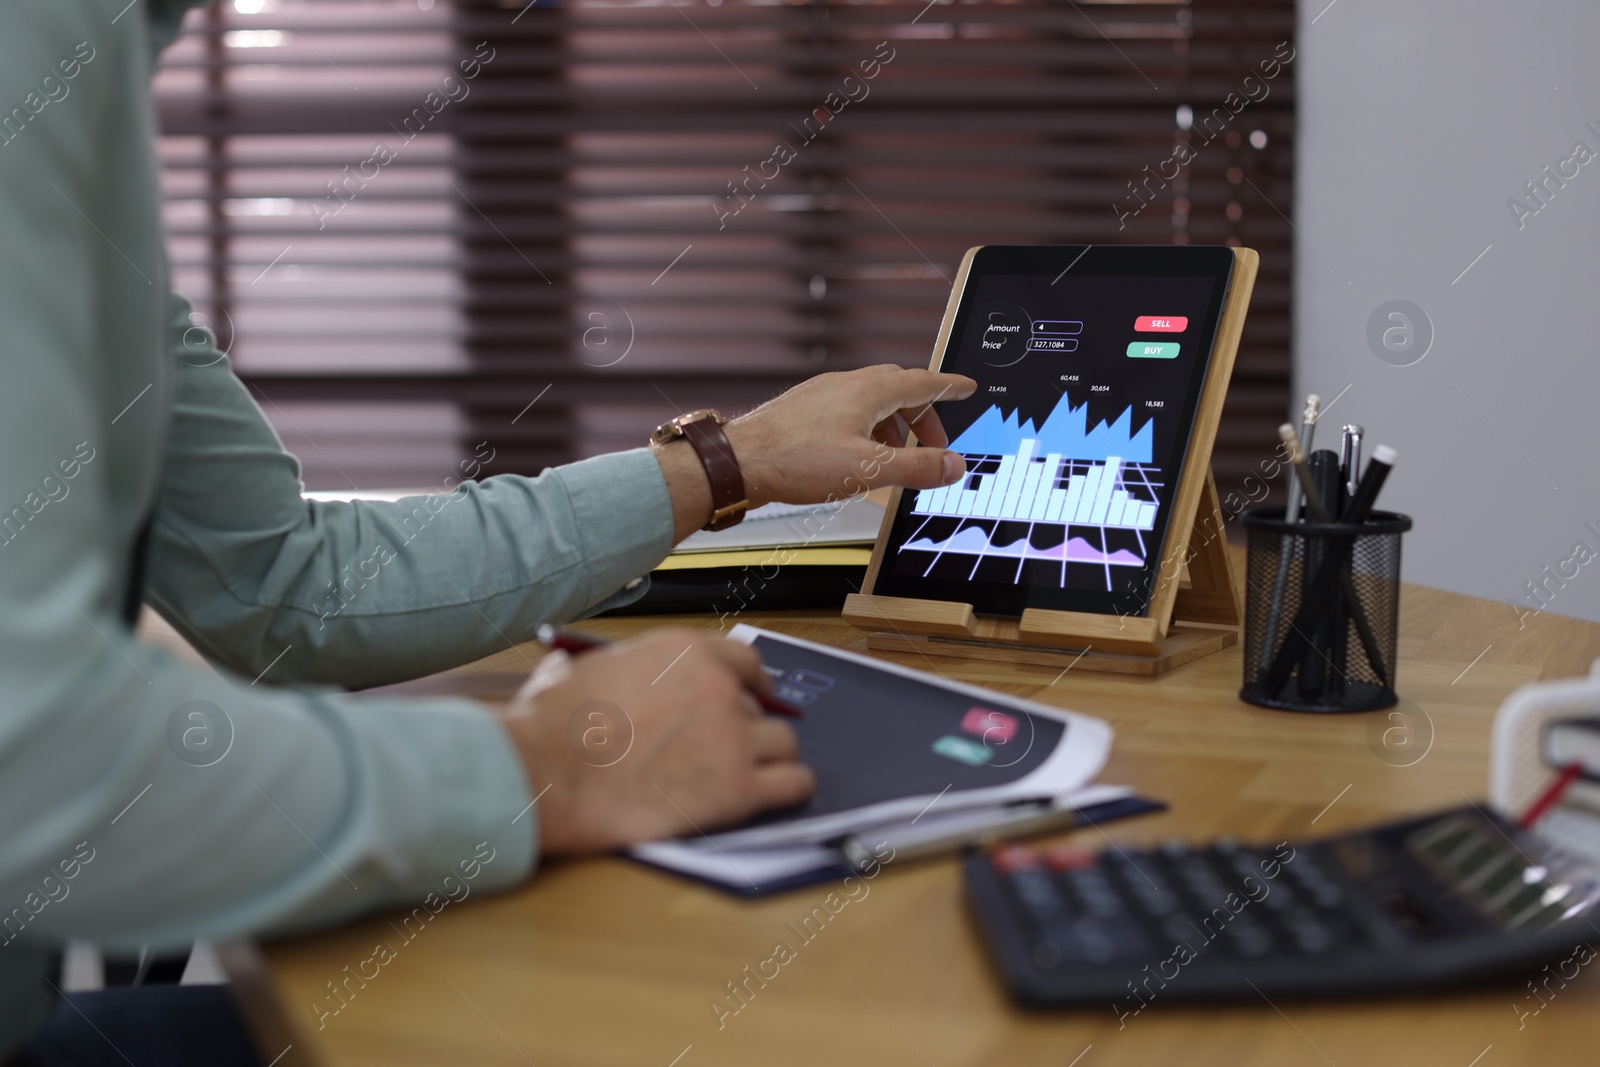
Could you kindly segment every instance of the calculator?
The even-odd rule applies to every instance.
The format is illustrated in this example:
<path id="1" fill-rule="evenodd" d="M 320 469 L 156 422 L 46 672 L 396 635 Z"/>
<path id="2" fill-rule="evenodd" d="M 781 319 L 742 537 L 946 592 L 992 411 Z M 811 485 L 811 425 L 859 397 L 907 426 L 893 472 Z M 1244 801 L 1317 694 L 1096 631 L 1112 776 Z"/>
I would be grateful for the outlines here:
<path id="1" fill-rule="evenodd" d="M 1554 849 L 1532 834 L 1474 806 L 1308 843 L 1253 846 L 1225 839 L 1201 848 L 1175 842 L 1153 849 L 1092 852 L 1077 846 L 1008 844 L 966 857 L 964 869 L 970 904 L 1002 979 L 1018 1002 L 1034 1007 L 1109 1006 L 1121 1020 L 1162 1002 L 1358 995 L 1479 982 L 1501 977 L 1539 978 L 1542 968 L 1578 951 L 1594 958 L 1586 943 L 1600 940 L 1592 911 L 1600 897 L 1600 881 L 1588 862 Z"/>

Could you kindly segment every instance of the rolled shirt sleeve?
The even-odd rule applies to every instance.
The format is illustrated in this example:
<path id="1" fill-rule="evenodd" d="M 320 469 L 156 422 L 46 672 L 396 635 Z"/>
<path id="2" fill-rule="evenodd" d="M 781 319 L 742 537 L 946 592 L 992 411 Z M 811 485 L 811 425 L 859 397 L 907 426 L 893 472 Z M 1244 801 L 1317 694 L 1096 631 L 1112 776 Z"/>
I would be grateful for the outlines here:
<path id="1" fill-rule="evenodd" d="M 271 665 L 269 680 L 327 682 L 353 688 L 385 684 L 460 664 L 531 638 L 540 622 L 564 621 L 643 594 L 643 585 L 624 590 L 667 556 L 673 541 L 671 502 L 660 465 L 646 448 L 549 469 L 537 478 L 503 475 L 474 479 L 492 469 L 494 453 L 486 444 L 440 479 L 437 492 L 396 501 L 313 502 L 302 499 L 298 467 L 220 351 L 196 347 L 187 305 L 178 300 L 170 328 L 177 382 L 164 482 L 153 530 L 146 597 L 187 639 L 212 659 L 252 678 Z"/>

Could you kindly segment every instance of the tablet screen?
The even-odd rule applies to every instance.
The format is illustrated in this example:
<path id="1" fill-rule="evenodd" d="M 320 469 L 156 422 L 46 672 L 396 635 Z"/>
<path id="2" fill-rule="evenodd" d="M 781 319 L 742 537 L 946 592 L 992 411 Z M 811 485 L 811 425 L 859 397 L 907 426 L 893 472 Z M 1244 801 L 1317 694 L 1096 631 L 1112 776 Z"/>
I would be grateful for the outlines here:
<path id="1" fill-rule="evenodd" d="M 968 273 L 941 367 L 979 382 L 972 398 L 935 405 L 955 450 L 965 455 L 968 474 L 952 487 L 903 492 L 873 593 L 966 602 L 983 614 L 1015 616 L 1028 607 L 1140 616 L 1147 611 L 1234 257 L 1227 247 L 989 247 L 978 252 Z"/>

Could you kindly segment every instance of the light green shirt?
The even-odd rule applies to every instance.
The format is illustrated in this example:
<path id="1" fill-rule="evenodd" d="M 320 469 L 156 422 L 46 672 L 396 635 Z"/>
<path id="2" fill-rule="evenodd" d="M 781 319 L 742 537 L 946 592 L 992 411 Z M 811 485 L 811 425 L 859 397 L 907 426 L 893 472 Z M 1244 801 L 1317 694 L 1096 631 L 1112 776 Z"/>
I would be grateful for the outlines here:
<path id="1" fill-rule="evenodd" d="M 331 925 L 363 912 L 513 884 L 528 875 L 538 854 L 530 783 L 490 712 L 466 700 L 366 700 L 297 685 L 373 686 L 436 671 L 527 640 L 539 621 L 571 618 L 643 592 L 617 592 L 656 564 L 672 545 L 671 505 L 659 466 L 644 449 L 574 464 L 531 479 L 507 474 L 398 504 L 304 502 L 296 466 L 220 353 L 197 341 L 185 302 L 168 294 L 148 83 L 154 54 L 186 5 L 145 0 L 20 0 L 6 6 L 0 38 L 0 1054 L 17 1043 L 46 1007 L 45 963 L 69 935 L 121 950 Z M 153 516 L 143 597 L 223 671 L 195 669 L 134 638 L 121 613 L 136 535 Z"/>

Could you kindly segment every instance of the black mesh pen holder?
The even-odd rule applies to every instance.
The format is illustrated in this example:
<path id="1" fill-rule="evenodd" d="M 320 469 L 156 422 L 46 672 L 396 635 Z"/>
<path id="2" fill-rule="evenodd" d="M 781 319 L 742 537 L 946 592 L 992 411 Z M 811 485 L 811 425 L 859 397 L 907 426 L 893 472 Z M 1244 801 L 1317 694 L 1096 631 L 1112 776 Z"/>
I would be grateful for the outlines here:
<path id="1" fill-rule="evenodd" d="M 1364 524 L 1288 523 L 1282 506 L 1248 510 L 1240 518 L 1248 539 L 1243 685 L 1240 699 L 1263 707 L 1307 713 L 1362 712 L 1392 707 L 1398 700 L 1393 683 L 1396 664 L 1402 534 L 1413 527 L 1410 516 L 1375 510 Z"/>

